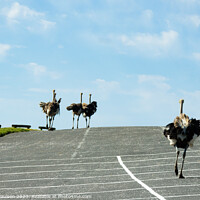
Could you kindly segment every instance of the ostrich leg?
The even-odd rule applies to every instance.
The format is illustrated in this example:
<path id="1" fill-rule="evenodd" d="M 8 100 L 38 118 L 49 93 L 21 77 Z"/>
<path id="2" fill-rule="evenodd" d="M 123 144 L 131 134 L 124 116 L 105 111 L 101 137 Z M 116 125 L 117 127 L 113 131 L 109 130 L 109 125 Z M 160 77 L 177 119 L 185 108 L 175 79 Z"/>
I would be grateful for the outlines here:
<path id="1" fill-rule="evenodd" d="M 77 120 L 77 130 L 78 128 L 79 119 L 80 115 L 78 115 Z"/>
<path id="2" fill-rule="evenodd" d="M 72 129 L 74 129 L 74 121 L 75 117 L 74 116 L 74 112 L 73 114 L 73 120 Z"/>
<path id="3" fill-rule="evenodd" d="M 182 170 L 183 172 L 184 161 L 186 156 L 186 152 L 188 148 L 188 145 L 187 145 L 184 151 L 183 155 L 183 159 L 182 163 L 181 170 L 179 177 L 180 178 L 185 178 L 183 175 Z"/>
<path id="4" fill-rule="evenodd" d="M 87 117 L 85 117 L 86 123 L 86 129 L 87 127 Z"/>
<path id="5" fill-rule="evenodd" d="M 48 128 L 48 115 L 46 115 L 46 128 Z"/>
<path id="6" fill-rule="evenodd" d="M 178 159 L 180 152 L 176 146 L 176 151 L 177 155 L 175 165 L 175 173 L 177 177 L 178 175 Z"/>
<path id="7" fill-rule="evenodd" d="M 55 116 L 52 116 L 51 125 L 51 129 L 53 127 L 54 119 Z"/>
<path id="8" fill-rule="evenodd" d="M 52 119 L 49 115 L 49 128 L 48 126 L 49 130 L 51 127 L 51 123 Z"/>
<path id="9" fill-rule="evenodd" d="M 90 126 L 90 118 L 92 117 L 89 117 L 89 120 L 87 128 L 91 127 Z"/>

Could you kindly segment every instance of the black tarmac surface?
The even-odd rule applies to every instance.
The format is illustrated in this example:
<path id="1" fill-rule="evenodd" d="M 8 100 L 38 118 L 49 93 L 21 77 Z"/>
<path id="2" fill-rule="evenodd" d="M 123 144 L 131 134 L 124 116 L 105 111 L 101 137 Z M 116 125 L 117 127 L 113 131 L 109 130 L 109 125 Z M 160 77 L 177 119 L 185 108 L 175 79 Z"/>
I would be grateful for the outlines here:
<path id="1" fill-rule="evenodd" d="M 159 199 L 147 190 L 146 186 L 152 189 L 156 194 L 160 195 L 160 199 L 175 200 L 200 200 L 200 145 L 198 139 L 195 143 L 193 149 L 189 149 L 187 153 L 184 170 L 185 179 L 179 179 L 174 175 L 175 148 L 169 145 L 168 141 L 162 134 L 162 127 L 114 127 L 112 128 L 95 128 L 74 130 L 44 131 L 16 133 L 5 136 L 0 139 L 0 199 L 74 199 L 123 200 L 131 199 L 138 200 Z M 120 164 L 118 158 L 120 158 L 128 170 L 140 181 L 145 184 L 145 187 L 131 177 Z M 182 153 L 179 162 L 179 169 L 182 159 Z"/>

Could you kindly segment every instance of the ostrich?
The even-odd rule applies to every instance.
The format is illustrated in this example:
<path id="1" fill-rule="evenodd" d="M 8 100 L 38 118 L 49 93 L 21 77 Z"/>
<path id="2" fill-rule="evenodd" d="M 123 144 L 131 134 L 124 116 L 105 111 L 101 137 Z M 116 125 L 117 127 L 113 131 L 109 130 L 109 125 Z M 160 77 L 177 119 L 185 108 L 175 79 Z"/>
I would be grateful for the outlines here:
<path id="1" fill-rule="evenodd" d="M 89 94 L 89 104 L 84 106 L 83 105 L 83 109 L 82 113 L 83 111 L 83 116 L 85 117 L 86 123 L 86 128 L 89 128 L 90 126 L 90 119 L 92 115 L 96 112 L 97 108 L 97 102 L 95 101 L 91 102 L 91 94 Z M 87 122 L 87 116 L 89 119 L 88 125 Z"/>
<path id="2" fill-rule="evenodd" d="M 169 124 L 165 127 L 164 132 L 165 137 L 167 137 L 170 142 L 170 145 L 174 146 L 176 148 L 176 152 L 175 173 L 177 177 L 178 175 L 178 159 L 180 152 L 179 148 L 180 148 L 184 149 L 183 156 L 182 164 L 181 169 L 179 176 L 179 178 L 184 178 L 183 174 L 183 170 L 184 162 L 186 156 L 186 152 L 188 148 L 188 147 L 192 147 L 195 140 L 200 134 L 200 120 L 193 119 L 189 119 L 189 117 L 185 114 L 183 112 L 183 106 L 184 100 L 182 99 L 179 101 L 180 105 L 180 116 L 177 116 L 174 120 L 174 122 Z"/>
<path id="3" fill-rule="evenodd" d="M 53 92 L 53 101 L 51 102 L 44 103 L 46 102 L 40 102 L 40 104 L 39 104 L 43 111 L 46 115 L 46 128 L 51 129 L 53 126 L 53 124 L 55 116 L 56 115 L 60 113 L 60 109 L 61 97 L 57 102 L 56 98 L 56 94 L 54 89 Z M 48 120 L 49 118 L 49 122 L 48 124 Z"/>
<path id="4" fill-rule="evenodd" d="M 65 108 L 69 111 L 72 110 L 73 118 L 73 122 L 72 129 L 74 129 L 74 125 L 75 115 L 77 115 L 77 128 L 78 130 L 78 125 L 80 116 L 83 110 L 83 109 L 82 105 L 87 106 L 86 105 L 85 103 L 82 104 L 82 97 L 83 93 L 80 93 L 80 103 L 73 103 L 69 106 Z"/>

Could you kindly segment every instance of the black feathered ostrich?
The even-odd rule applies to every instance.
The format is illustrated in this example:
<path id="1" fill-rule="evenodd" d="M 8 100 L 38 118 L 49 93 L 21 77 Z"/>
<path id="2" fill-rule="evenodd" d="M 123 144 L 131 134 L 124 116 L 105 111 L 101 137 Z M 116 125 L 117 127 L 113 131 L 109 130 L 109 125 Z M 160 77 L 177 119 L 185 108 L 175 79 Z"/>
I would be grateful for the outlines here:
<path id="1" fill-rule="evenodd" d="M 69 111 L 73 110 L 72 111 L 73 117 L 73 122 L 72 129 L 74 129 L 74 125 L 75 115 L 77 115 L 77 128 L 78 130 L 78 125 L 80 116 L 82 113 L 83 109 L 83 105 L 85 105 L 85 103 L 82 103 L 82 97 L 83 93 L 80 93 L 80 103 L 73 103 L 69 106 L 65 108 Z"/>
<path id="2" fill-rule="evenodd" d="M 56 98 L 56 94 L 54 89 L 53 91 L 53 101 L 51 102 L 46 102 L 48 103 L 43 102 L 39 102 L 41 103 L 39 104 L 43 111 L 46 115 L 46 128 L 51 129 L 53 126 L 53 124 L 55 116 L 56 115 L 60 113 L 60 107 L 61 97 L 57 102 Z"/>
<path id="3" fill-rule="evenodd" d="M 83 105 L 83 111 L 82 111 L 84 118 L 85 116 L 86 124 L 86 128 L 89 128 L 90 126 L 90 121 L 91 117 L 97 110 L 97 102 L 95 101 L 91 102 L 91 94 L 89 94 L 89 104 L 87 105 Z M 87 118 L 89 118 L 89 121 L 87 125 L 87 122 Z"/>
<path id="4" fill-rule="evenodd" d="M 176 151 L 177 155 L 175 165 L 175 173 L 177 177 L 178 175 L 178 159 L 180 151 L 179 148 L 185 149 L 184 150 L 182 163 L 181 170 L 179 176 L 179 178 L 184 178 L 183 174 L 183 170 L 184 162 L 186 156 L 186 152 L 188 148 L 188 147 L 192 147 L 195 140 L 200 134 L 200 120 L 193 119 L 189 119 L 189 117 L 185 114 L 183 112 L 183 106 L 184 100 L 182 99 L 179 101 L 180 105 L 180 116 L 177 116 L 174 120 L 174 122 L 169 124 L 165 127 L 164 132 L 165 137 L 167 137 L 170 142 L 170 145 L 176 147 Z"/>

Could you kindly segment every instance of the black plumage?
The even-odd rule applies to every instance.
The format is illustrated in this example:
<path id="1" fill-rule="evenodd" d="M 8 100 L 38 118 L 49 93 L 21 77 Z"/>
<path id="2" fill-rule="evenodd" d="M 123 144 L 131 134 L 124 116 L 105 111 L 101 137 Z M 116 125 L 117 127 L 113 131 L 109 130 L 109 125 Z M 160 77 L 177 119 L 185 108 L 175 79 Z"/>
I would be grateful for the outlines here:
<path id="1" fill-rule="evenodd" d="M 190 119 L 189 125 L 184 129 L 178 126 L 179 127 L 175 127 L 173 123 L 168 124 L 164 130 L 164 134 L 170 141 L 171 139 L 171 145 L 172 145 L 178 148 L 186 148 L 188 145 L 192 147 L 194 142 L 193 140 L 194 138 L 199 136 L 200 134 L 200 120 L 192 119 Z"/>
<path id="2" fill-rule="evenodd" d="M 90 126 L 90 119 L 93 114 L 97 111 L 97 103 L 98 102 L 94 101 L 93 102 L 85 106 L 84 107 L 82 112 L 84 117 L 85 117 L 86 121 L 86 127 L 89 128 Z M 87 118 L 89 118 L 89 121 L 87 125 L 87 122 Z"/>

